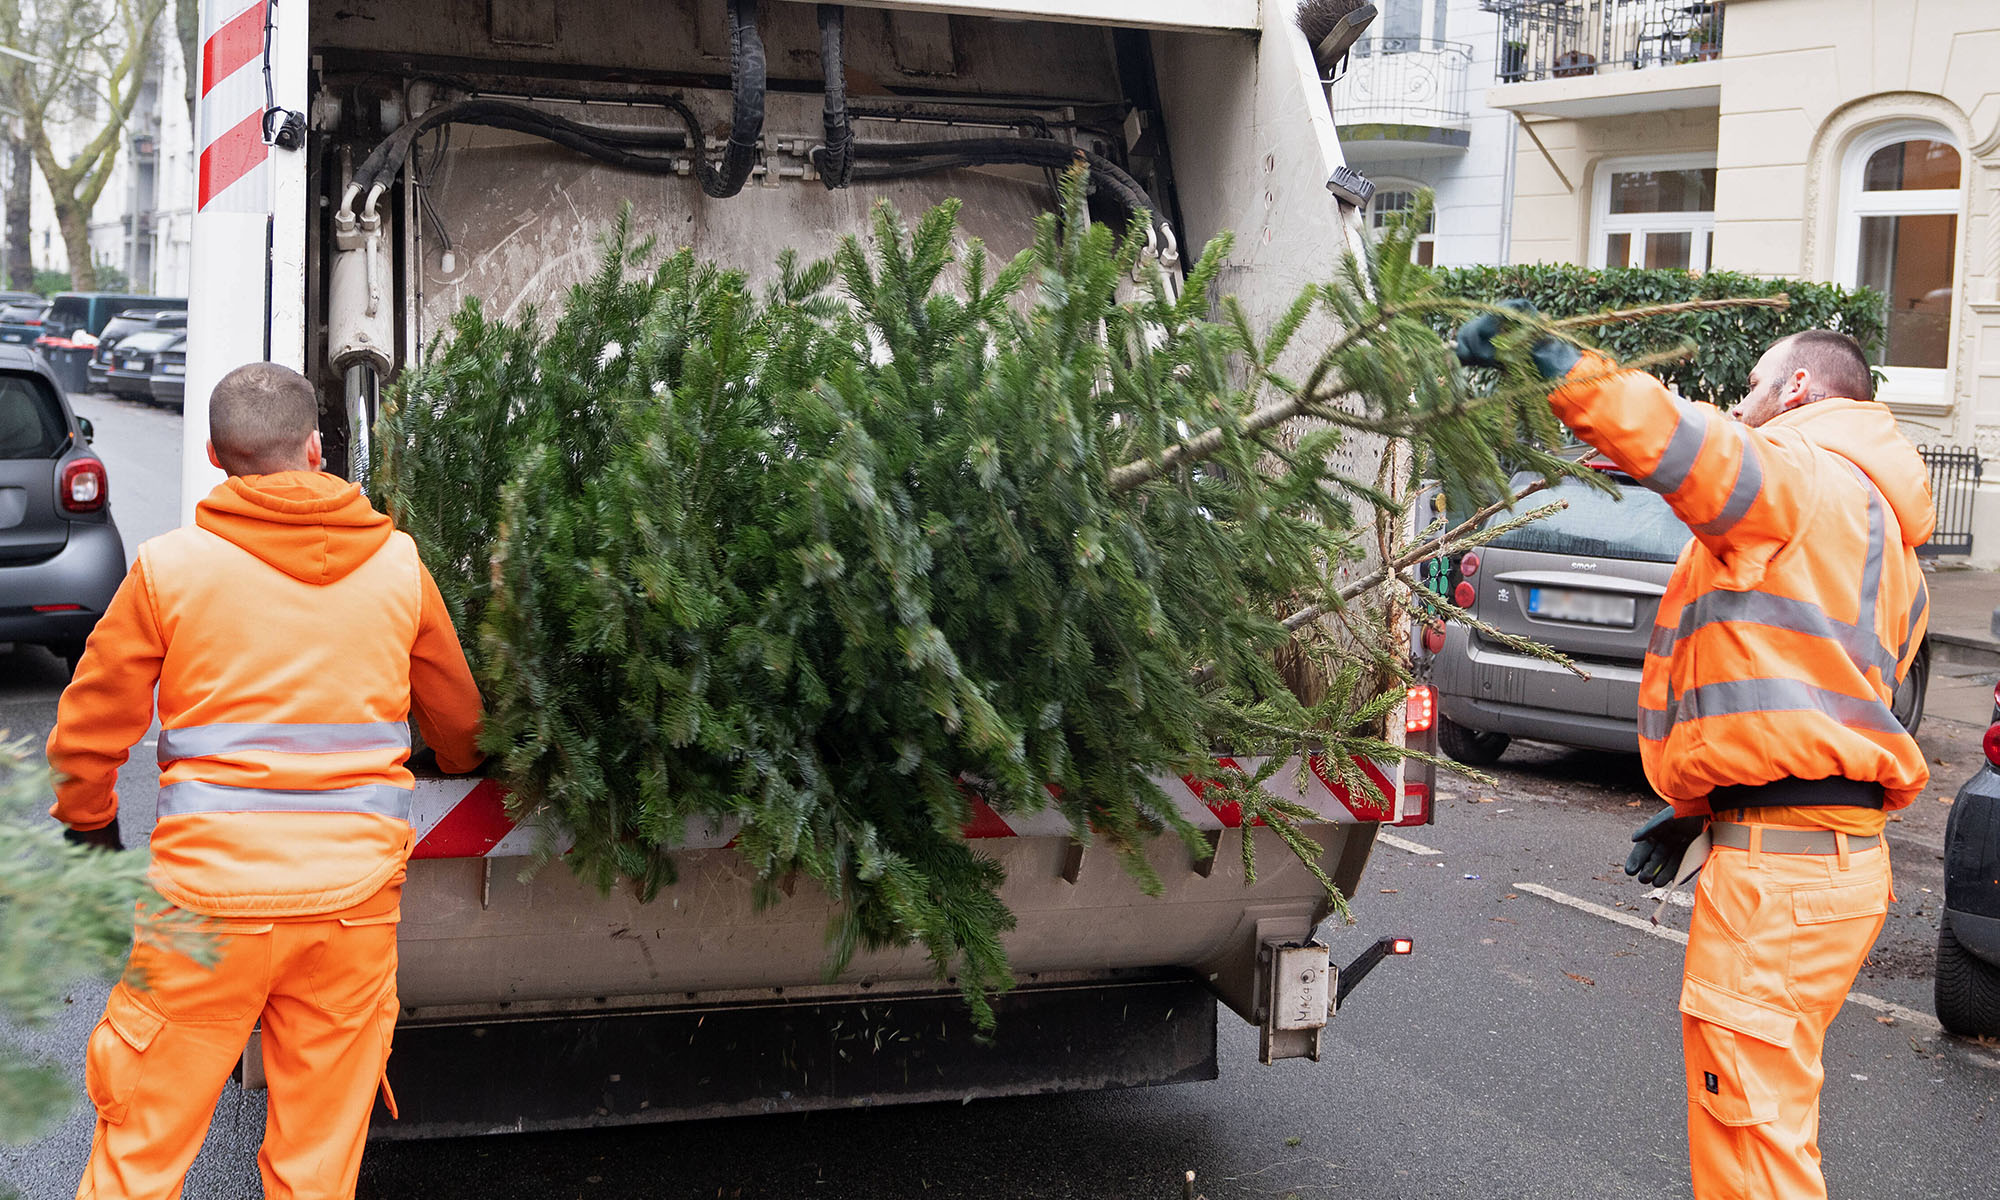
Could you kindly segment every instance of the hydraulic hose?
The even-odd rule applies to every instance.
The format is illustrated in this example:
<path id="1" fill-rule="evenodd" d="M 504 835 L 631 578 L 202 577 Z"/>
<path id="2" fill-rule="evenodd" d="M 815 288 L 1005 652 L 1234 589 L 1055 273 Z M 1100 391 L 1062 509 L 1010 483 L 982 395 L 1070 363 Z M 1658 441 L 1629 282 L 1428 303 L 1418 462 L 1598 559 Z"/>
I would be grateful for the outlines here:
<path id="1" fill-rule="evenodd" d="M 1132 215 L 1142 212 L 1156 213 L 1158 209 L 1139 182 L 1111 160 L 1089 150 L 1049 139 L 1015 137 L 965 139 L 925 142 L 856 144 L 852 150 L 857 161 L 852 178 L 878 180 L 907 178 L 949 169 L 982 165 L 1026 165 L 1062 169 L 1081 159 L 1090 169 L 1092 184 L 1103 189 Z"/>
<path id="2" fill-rule="evenodd" d="M 824 113 L 825 145 L 812 151 L 812 159 L 826 189 L 833 190 L 848 187 L 852 179 L 854 139 L 847 105 L 844 63 L 844 7 L 833 4 L 819 4 L 817 8 L 824 79 Z"/>
<path id="3" fill-rule="evenodd" d="M 702 149 L 700 129 L 690 121 L 689 137 L 693 140 L 700 183 L 706 195 L 721 199 L 739 194 L 754 168 L 765 116 L 767 65 L 765 50 L 757 28 L 757 0 L 730 0 L 731 40 L 732 125 L 719 172 L 709 167 Z"/>

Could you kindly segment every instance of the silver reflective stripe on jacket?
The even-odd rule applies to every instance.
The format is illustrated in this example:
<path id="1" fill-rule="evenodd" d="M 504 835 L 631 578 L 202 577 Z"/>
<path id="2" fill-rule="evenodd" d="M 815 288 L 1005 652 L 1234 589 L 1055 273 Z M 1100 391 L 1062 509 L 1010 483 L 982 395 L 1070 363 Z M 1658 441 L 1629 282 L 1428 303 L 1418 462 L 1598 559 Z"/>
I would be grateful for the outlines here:
<path id="1" fill-rule="evenodd" d="M 1889 708 L 1876 697 L 1859 698 L 1821 688 L 1794 679 L 1768 678 L 1717 682 L 1692 688 L 1674 701 L 1671 711 L 1640 706 L 1638 713 L 1639 736 L 1654 741 L 1664 740 L 1678 722 L 1714 717 L 1776 712 L 1817 711 L 1848 727 L 1883 733 L 1900 733 L 1904 730 Z"/>
<path id="2" fill-rule="evenodd" d="M 1683 608 L 1676 626 L 1655 625 L 1647 653 L 1668 659 L 1677 643 L 1707 625 L 1722 623 L 1754 624 L 1828 639 L 1840 645 L 1858 671 L 1865 673 L 1871 666 L 1880 670 L 1885 679 L 1894 679 L 1900 659 L 1881 643 L 1874 628 L 1837 621 L 1812 602 L 1758 592 L 1742 592 L 1718 589 L 1705 593 Z M 1872 613 L 1872 604 L 1862 611 Z"/>
<path id="3" fill-rule="evenodd" d="M 162 730 L 157 741 L 157 756 L 162 763 L 184 758 L 214 757 L 253 751 L 307 754 L 322 754 L 382 750 L 407 750 L 410 744 L 408 726 L 400 721 L 331 724 L 223 723 Z"/>
<path id="4" fill-rule="evenodd" d="M 1637 479 L 1642 486 L 1663 495 L 1677 491 L 1684 484 L 1698 457 L 1706 435 L 1707 419 L 1690 406 L 1683 406 L 1668 445 L 1652 472 Z"/>
<path id="5" fill-rule="evenodd" d="M 349 813 L 375 815 L 408 822 L 411 817 L 413 790 L 386 785 L 370 785 L 323 791 L 313 791 L 231 787 L 199 781 L 185 781 L 162 786 L 157 799 L 160 818 L 190 814 L 240 812 Z"/>
<path id="6" fill-rule="evenodd" d="M 1733 529 L 1747 513 L 1761 491 L 1763 482 L 1763 469 L 1755 439 L 1745 426 L 1733 421 L 1724 423 L 1724 428 L 1740 442 L 1741 456 L 1738 472 L 1723 509 L 1714 520 L 1693 527 L 1697 533 L 1707 536 L 1721 536 Z"/>

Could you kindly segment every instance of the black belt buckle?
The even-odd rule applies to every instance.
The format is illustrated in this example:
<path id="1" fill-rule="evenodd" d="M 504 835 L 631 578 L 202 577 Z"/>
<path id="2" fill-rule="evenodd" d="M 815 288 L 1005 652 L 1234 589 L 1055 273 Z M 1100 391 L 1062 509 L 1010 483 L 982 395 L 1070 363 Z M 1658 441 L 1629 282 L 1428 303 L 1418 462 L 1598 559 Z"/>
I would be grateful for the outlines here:
<path id="1" fill-rule="evenodd" d="M 1729 810 L 1780 807 L 1852 807 L 1881 810 L 1885 805 L 1884 791 L 1881 784 L 1835 777 L 1815 780 L 1789 778 L 1758 785 L 1733 785 L 1715 789 L 1710 795 L 1710 807 L 1715 813 Z"/>

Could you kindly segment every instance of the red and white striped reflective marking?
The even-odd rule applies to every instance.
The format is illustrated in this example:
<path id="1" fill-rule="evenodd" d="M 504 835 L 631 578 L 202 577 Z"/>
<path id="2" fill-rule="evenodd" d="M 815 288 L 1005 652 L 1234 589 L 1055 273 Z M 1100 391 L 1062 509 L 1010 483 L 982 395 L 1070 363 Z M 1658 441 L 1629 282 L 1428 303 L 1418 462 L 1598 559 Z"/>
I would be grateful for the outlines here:
<path id="1" fill-rule="evenodd" d="M 412 822 L 416 836 L 415 858 L 497 858 L 526 856 L 534 851 L 539 833 L 516 825 L 505 810 L 505 788 L 489 778 L 418 779 L 413 803 Z M 1336 775 L 1317 759 L 1309 765 L 1302 794 L 1291 796 L 1328 823 L 1393 822 L 1398 818 L 1394 780 L 1397 765 L 1356 758 L 1355 762 L 1368 786 L 1361 795 L 1341 785 Z M 1073 833 L 1069 820 L 1053 809 L 1004 816 L 975 794 L 970 795 L 972 814 L 963 832 L 967 838 L 1066 837 Z M 1204 800 L 1214 783 L 1193 777 L 1155 779 L 1183 815 L 1200 830 L 1241 828 L 1244 819 L 1239 803 Z M 710 849 L 730 846 L 742 824 L 732 818 L 708 827 L 690 826 L 681 849 Z M 1269 760 L 1257 758 L 1223 758 L 1217 765 L 1253 773 Z M 1289 763 L 1273 775 L 1268 787 L 1288 790 L 1300 775 Z M 1406 797 L 1422 792 L 1422 784 L 1406 785 Z"/>
<path id="2" fill-rule="evenodd" d="M 271 208 L 268 152 L 261 135 L 265 96 L 262 74 L 266 0 L 212 0 L 204 6 L 204 37 L 200 79 L 198 192 L 197 207 L 200 211 L 268 212 Z"/>

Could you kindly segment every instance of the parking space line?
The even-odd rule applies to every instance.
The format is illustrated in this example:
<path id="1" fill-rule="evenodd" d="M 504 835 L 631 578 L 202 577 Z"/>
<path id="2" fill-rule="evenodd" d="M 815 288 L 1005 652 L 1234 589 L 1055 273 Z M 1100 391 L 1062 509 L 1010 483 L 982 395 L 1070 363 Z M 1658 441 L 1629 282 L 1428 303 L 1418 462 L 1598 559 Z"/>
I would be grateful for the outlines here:
<path id="1" fill-rule="evenodd" d="M 1662 925 L 1656 925 L 1644 918 L 1616 910 L 1530 882 L 1514 882 L 1513 888 L 1644 933 L 1685 946 L 1689 942 L 1687 933 Z M 1942 1026 L 1934 1016 L 1860 991 L 1849 991 L 1846 1001 L 1919 1027 L 1931 1034 L 1942 1033 Z"/>
<path id="2" fill-rule="evenodd" d="M 1444 853 L 1414 841 L 1378 829 L 1377 840 L 1392 847 L 1415 855 L 1441 857 Z"/>

